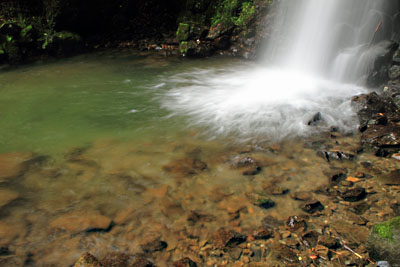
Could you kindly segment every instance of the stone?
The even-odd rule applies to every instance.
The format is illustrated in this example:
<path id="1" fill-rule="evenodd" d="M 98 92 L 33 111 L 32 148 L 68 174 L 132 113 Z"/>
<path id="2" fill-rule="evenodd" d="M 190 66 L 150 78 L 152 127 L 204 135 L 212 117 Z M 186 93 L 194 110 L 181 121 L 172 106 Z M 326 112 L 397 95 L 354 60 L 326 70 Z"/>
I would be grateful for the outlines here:
<path id="1" fill-rule="evenodd" d="M 156 265 L 154 263 L 147 259 L 142 257 L 137 257 L 139 258 L 136 258 L 132 264 L 132 267 L 155 267 Z"/>
<path id="2" fill-rule="evenodd" d="M 255 193 L 251 192 L 253 193 L 246 193 L 246 196 L 250 202 L 254 205 L 258 206 L 262 208 L 267 209 L 275 206 L 275 202 L 267 196 L 261 193 Z"/>
<path id="3" fill-rule="evenodd" d="M 283 223 L 274 217 L 270 216 L 267 216 L 263 218 L 261 222 L 262 226 L 267 228 L 270 229 L 276 229 L 280 227 Z"/>
<path id="4" fill-rule="evenodd" d="M 265 240 L 271 238 L 273 235 L 273 231 L 267 228 L 262 228 L 264 229 L 254 230 L 252 236 L 257 240 Z"/>
<path id="5" fill-rule="evenodd" d="M 287 219 L 286 224 L 287 228 L 291 231 L 303 231 L 307 229 L 307 224 L 304 217 L 298 216 L 292 216 Z"/>
<path id="6" fill-rule="evenodd" d="M 377 224 L 373 227 L 369 235 L 367 244 L 367 248 L 372 259 L 376 261 L 387 261 L 393 266 L 400 266 L 400 217 L 397 217 L 385 222 Z"/>
<path id="7" fill-rule="evenodd" d="M 183 41 L 187 41 L 189 39 L 190 29 L 190 25 L 186 23 L 179 23 L 179 25 L 176 34 L 176 38 L 179 42 Z"/>
<path id="8" fill-rule="evenodd" d="M 50 228 L 62 230 L 70 232 L 71 234 L 75 234 L 81 232 L 86 232 L 102 230 L 104 231 L 109 229 L 111 225 L 111 219 L 98 213 L 94 212 L 74 212 L 65 214 L 58 217 L 50 222 Z"/>
<path id="9" fill-rule="evenodd" d="M 316 231 L 309 231 L 307 232 L 301 236 L 301 240 L 303 244 L 307 247 L 311 248 L 315 247 L 318 243 L 318 239 L 319 235 Z"/>
<path id="10" fill-rule="evenodd" d="M 394 170 L 392 171 L 388 174 L 381 177 L 381 180 L 387 185 L 400 185 L 400 170 L 398 169 L 399 170 Z"/>
<path id="11" fill-rule="evenodd" d="M 224 228 L 220 228 L 220 229 L 214 232 L 212 236 L 213 242 L 216 248 L 221 249 L 223 249 L 229 247 L 234 247 L 237 245 L 246 241 L 246 237 L 232 230 L 227 230 Z"/>
<path id="12" fill-rule="evenodd" d="M 32 154 L 30 153 L 8 153 L 4 154 L 0 154 L 0 182 L 2 182 L 10 178 L 12 178 L 17 177 L 23 174 L 24 167 L 23 164 L 26 161 L 32 158 Z"/>
<path id="13" fill-rule="evenodd" d="M 353 160 L 355 156 L 353 154 L 345 152 L 337 151 L 321 151 L 317 154 L 319 155 L 326 159 L 329 163 L 332 160 L 341 160 L 339 161 L 346 160 Z"/>
<path id="14" fill-rule="evenodd" d="M 0 246 L 5 246 L 12 241 L 22 234 L 24 233 L 24 229 L 22 225 L 17 225 L 11 224 L 1 221 L 0 222 Z"/>
<path id="15" fill-rule="evenodd" d="M 340 247 L 338 241 L 334 238 L 328 235 L 320 235 L 318 238 L 318 244 L 320 244 L 328 248 L 333 249 Z"/>
<path id="16" fill-rule="evenodd" d="M 341 198 L 342 196 L 343 200 L 350 202 L 354 202 L 359 201 L 365 198 L 367 194 L 365 188 L 359 187 L 355 187 L 357 188 L 349 189 L 341 193 Z"/>
<path id="17" fill-rule="evenodd" d="M 400 66 L 398 65 L 394 65 L 392 66 L 391 66 L 388 72 L 388 74 L 389 78 L 393 80 L 394 79 L 396 79 L 400 77 Z"/>
<path id="18" fill-rule="evenodd" d="M 182 259 L 174 262 L 173 265 L 175 267 L 197 267 L 197 264 L 189 258 L 187 257 L 186 257 Z"/>
<path id="19" fill-rule="evenodd" d="M 152 253 L 157 251 L 161 251 L 168 247 L 168 246 L 167 242 L 160 240 L 160 238 L 156 238 L 156 239 L 150 241 L 144 244 L 142 244 L 142 248 L 145 253 Z"/>
<path id="20" fill-rule="evenodd" d="M 17 192 L 6 189 L 0 189 L 0 208 L 8 204 L 19 197 L 19 194 Z"/>
<path id="21" fill-rule="evenodd" d="M 190 176 L 195 175 L 207 169 L 207 164 L 200 160 L 195 158 L 184 158 L 186 159 L 182 159 L 174 161 L 169 164 L 164 166 L 163 169 L 168 172 L 170 172 L 179 176 L 182 177 Z"/>
<path id="22" fill-rule="evenodd" d="M 98 260 L 98 259 L 91 254 L 87 252 L 85 253 L 83 253 L 76 263 L 72 266 L 75 267 L 102 267 L 101 263 Z"/>
<path id="23" fill-rule="evenodd" d="M 118 252 L 113 252 L 106 255 L 101 262 L 103 267 L 128 267 L 129 265 L 130 256 L 124 253 Z"/>
<path id="24" fill-rule="evenodd" d="M 316 200 L 310 200 L 312 201 L 308 201 L 300 206 L 300 208 L 304 211 L 308 213 L 314 213 L 318 211 L 320 211 L 324 209 L 324 207 L 320 201 Z"/>
<path id="25" fill-rule="evenodd" d="M 321 123 L 323 119 L 322 116 L 323 115 L 319 112 L 318 112 L 308 121 L 307 125 L 311 126 L 315 126 Z"/>
<path id="26" fill-rule="evenodd" d="M 290 194 L 290 197 L 295 200 L 303 201 L 307 201 L 313 198 L 312 194 L 310 192 L 302 191 L 298 191 L 300 192 L 295 192 Z"/>

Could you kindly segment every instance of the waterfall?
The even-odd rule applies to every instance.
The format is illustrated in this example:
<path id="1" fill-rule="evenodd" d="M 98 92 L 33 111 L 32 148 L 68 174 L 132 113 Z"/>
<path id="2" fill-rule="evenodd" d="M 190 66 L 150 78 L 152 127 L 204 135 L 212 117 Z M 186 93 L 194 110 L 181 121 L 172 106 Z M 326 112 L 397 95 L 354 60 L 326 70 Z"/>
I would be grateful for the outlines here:
<path id="1" fill-rule="evenodd" d="M 266 49 L 266 60 L 271 64 L 293 69 L 299 69 L 332 79 L 341 81 L 354 82 L 367 73 L 376 56 L 383 52 L 384 47 L 377 45 L 381 41 L 385 39 L 391 39 L 393 24 L 391 10 L 396 10 L 397 1 L 390 0 L 286 0 L 277 2 L 277 12 L 275 24 L 280 30 L 275 32 L 268 43 Z"/>
<path id="2" fill-rule="evenodd" d="M 205 69 L 200 68 L 164 78 L 167 91 L 163 94 L 161 105 L 175 114 L 187 116 L 192 125 L 205 126 L 212 137 L 225 136 L 234 136 L 236 140 L 247 141 L 261 140 L 276 141 L 290 137 L 304 137 L 336 127 L 345 132 L 351 132 L 357 129 L 358 120 L 350 102 L 352 96 L 367 92 L 360 82 L 370 69 L 376 56 L 385 51 L 385 44 L 380 41 L 392 38 L 393 26 L 398 20 L 391 10 L 398 10 L 398 1 L 394 0 L 275 0 L 275 18 L 273 30 L 265 47 L 265 54 L 262 58 L 261 64 L 245 63 L 222 67 Z M 317 126 L 310 126 L 310 120 L 317 114 L 321 114 L 322 120 Z"/>

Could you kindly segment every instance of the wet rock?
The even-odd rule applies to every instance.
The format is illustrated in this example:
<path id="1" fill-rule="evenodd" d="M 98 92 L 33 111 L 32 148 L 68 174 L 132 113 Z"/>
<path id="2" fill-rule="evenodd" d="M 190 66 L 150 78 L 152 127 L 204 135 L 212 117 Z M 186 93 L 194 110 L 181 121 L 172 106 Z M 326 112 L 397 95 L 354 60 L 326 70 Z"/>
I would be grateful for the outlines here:
<path id="1" fill-rule="evenodd" d="M 0 182 L 2 182 L 10 178 L 18 177 L 19 176 L 23 174 L 24 167 L 23 163 L 28 160 L 32 158 L 32 154 L 30 153 L 8 153 L 4 154 L 0 154 Z"/>
<path id="2" fill-rule="evenodd" d="M 0 221 L 0 246 L 7 246 L 8 244 L 19 236 L 24 234 L 25 230 L 25 228 L 23 225 L 19 225 L 11 224 L 4 222 Z"/>
<path id="3" fill-rule="evenodd" d="M 323 173 L 329 178 L 329 183 L 333 185 L 337 185 L 339 183 L 347 177 L 347 170 L 345 169 L 338 168 L 334 168 L 330 170 Z"/>
<path id="4" fill-rule="evenodd" d="M 124 253 L 116 252 L 111 253 L 107 254 L 101 262 L 103 267 L 127 267 L 129 264 L 130 256 Z"/>
<path id="5" fill-rule="evenodd" d="M 242 254 L 242 249 L 240 248 L 234 248 L 230 250 L 229 251 L 229 258 L 234 261 L 235 261 L 239 260 Z"/>
<path id="6" fill-rule="evenodd" d="M 360 202 L 362 203 L 358 203 L 358 204 L 353 206 L 352 209 L 353 210 L 355 214 L 360 215 L 364 214 L 370 207 L 370 205 L 369 204 L 365 202 Z"/>
<path id="7" fill-rule="evenodd" d="M 301 232 L 307 229 L 307 224 L 304 217 L 298 216 L 292 216 L 287 219 L 286 224 L 287 228 L 291 231 L 299 231 Z"/>
<path id="8" fill-rule="evenodd" d="M 317 154 L 319 155 L 326 159 L 329 163 L 332 160 L 353 160 L 355 156 L 353 154 L 345 152 L 337 151 L 321 151 Z"/>
<path id="9" fill-rule="evenodd" d="M 227 230 L 223 228 L 220 228 L 220 229 L 213 233 L 212 237 L 214 246 L 219 249 L 223 249 L 229 247 L 234 247 L 237 245 L 246 241 L 246 236 L 240 234 L 232 230 Z"/>
<path id="10" fill-rule="evenodd" d="M 267 196 L 261 193 L 255 193 L 251 192 L 253 193 L 246 193 L 246 196 L 248 199 L 252 204 L 260 207 L 266 209 L 273 207 L 275 204 L 275 202 Z"/>
<path id="11" fill-rule="evenodd" d="M 285 246 L 285 247 L 280 248 L 278 251 L 278 258 L 279 258 L 286 264 L 288 264 L 285 266 L 293 266 L 293 264 L 298 263 L 298 257 L 296 253 L 291 249 L 290 248 Z"/>
<path id="12" fill-rule="evenodd" d="M 308 213 L 314 213 L 318 211 L 320 211 L 324 209 L 324 207 L 320 201 L 316 200 L 310 200 L 312 201 L 308 201 L 300 206 L 300 208 L 304 211 Z"/>
<path id="13" fill-rule="evenodd" d="M 394 79 L 396 79 L 400 77 L 400 66 L 398 65 L 394 65 L 392 66 L 391 66 L 388 72 L 388 74 L 389 78 L 393 80 Z"/>
<path id="14" fill-rule="evenodd" d="M 310 231 L 302 235 L 301 239 L 303 244 L 308 247 L 311 248 L 315 247 L 317 245 L 318 241 L 319 234 L 317 232 L 313 231 Z"/>
<path id="15" fill-rule="evenodd" d="M 136 258 L 132 264 L 132 267 L 155 267 L 156 265 L 154 263 L 147 259 L 142 257 L 137 257 L 139 258 Z"/>
<path id="16" fill-rule="evenodd" d="M 322 119 L 322 114 L 319 112 L 315 114 L 310 121 L 308 121 L 307 125 L 311 126 L 315 126 L 321 123 L 322 123 L 323 117 Z"/>
<path id="17" fill-rule="evenodd" d="M 395 217 L 389 221 L 377 224 L 373 227 L 368 238 L 367 247 L 371 257 L 377 261 L 387 261 L 393 266 L 400 266 L 400 217 Z"/>
<path id="18" fill-rule="evenodd" d="M 83 253 L 76 263 L 72 266 L 75 267 L 100 267 L 102 266 L 100 262 L 98 261 L 96 257 L 95 257 L 91 254 L 87 252 L 85 253 Z"/>
<path id="19" fill-rule="evenodd" d="M 318 238 L 318 244 L 320 244 L 326 247 L 331 249 L 335 249 L 335 248 L 339 247 L 339 242 L 334 238 L 328 235 L 320 235 Z"/>
<path id="20" fill-rule="evenodd" d="M 365 188 L 357 187 L 356 188 L 350 189 L 345 191 L 341 193 L 341 198 L 342 196 L 343 200 L 350 202 L 355 202 L 361 200 L 365 198 L 367 194 Z"/>
<path id="21" fill-rule="evenodd" d="M 201 214 L 195 211 L 192 211 L 188 216 L 187 220 L 189 223 L 189 224 L 193 225 L 199 222 L 209 222 L 215 220 L 215 218 L 213 216 L 209 215 Z"/>
<path id="22" fill-rule="evenodd" d="M 11 254 L 11 252 L 10 252 L 8 247 L 0 247 L 0 256 L 6 256 Z"/>
<path id="23" fill-rule="evenodd" d="M 295 192 L 290 194 L 290 197 L 295 200 L 303 201 L 307 201 L 313 198 L 312 194 L 310 192 L 302 191 L 298 191 L 300 192 Z"/>
<path id="24" fill-rule="evenodd" d="M 215 48 L 223 50 L 229 48 L 230 44 L 230 36 L 224 35 L 219 37 L 214 40 L 214 44 Z"/>
<path id="25" fill-rule="evenodd" d="M 282 225 L 283 223 L 274 217 L 270 216 L 265 216 L 267 217 L 263 218 L 261 222 L 262 226 L 263 226 L 269 229 L 275 229 Z"/>
<path id="26" fill-rule="evenodd" d="M 158 251 L 160 251 L 164 250 L 168 246 L 167 242 L 163 241 L 158 238 L 155 239 L 142 245 L 142 248 L 145 253 L 150 253 Z"/>
<path id="27" fill-rule="evenodd" d="M 389 80 L 388 73 L 387 73 L 392 63 L 393 57 L 399 45 L 393 41 L 389 41 L 385 40 L 376 45 L 382 47 L 384 52 L 377 56 L 375 59 L 372 71 L 371 72 L 367 79 L 368 86 L 373 87 L 377 87 L 382 84 Z"/>
<path id="28" fill-rule="evenodd" d="M 370 125 L 366 131 L 364 131 L 361 137 L 363 143 L 378 147 L 392 147 L 400 145 L 400 126 L 394 125 L 385 126 L 381 125 Z"/>
<path id="29" fill-rule="evenodd" d="M 381 177 L 381 179 L 385 184 L 390 185 L 400 185 L 400 169 L 392 171 L 390 173 Z"/>
<path id="30" fill-rule="evenodd" d="M 17 192 L 6 189 L 0 189 L 0 208 L 8 204 L 19 197 L 19 194 Z"/>
<path id="31" fill-rule="evenodd" d="M 248 166 L 250 167 L 245 167 L 242 171 L 242 175 L 249 176 L 258 174 L 261 170 L 261 167 L 255 166 Z"/>
<path id="32" fill-rule="evenodd" d="M 176 267 L 196 267 L 197 265 L 196 263 L 189 258 L 187 257 L 184 258 L 173 263 L 173 266 Z"/>
<path id="33" fill-rule="evenodd" d="M 207 164 L 200 160 L 201 159 L 191 158 L 186 158 L 184 159 L 176 160 L 165 166 L 163 168 L 165 171 L 170 172 L 179 176 L 183 177 L 188 176 L 195 175 L 207 169 Z"/>
<path id="34" fill-rule="evenodd" d="M 281 187 L 277 185 L 274 184 L 270 184 L 266 186 L 263 186 L 264 191 L 266 194 L 277 195 L 283 195 L 289 192 L 289 189 Z"/>
<path id="35" fill-rule="evenodd" d="M 50 228 L 64 230 L 74 234 L 81 232 L 100 231 L 104 231 L 109 229 L 111 225 L 111 220 L 105 216 L 95 212 L 74 212 L 62 215 L 50 222 Z"/>
<path id="36" fill-rule="evenodd" d="M 264 229 L 254 230 L 252 236 L 257 240 L 265 240 L 271 238 L 273 234 L 272 230 L 268 228 L 262 228 Z"/>

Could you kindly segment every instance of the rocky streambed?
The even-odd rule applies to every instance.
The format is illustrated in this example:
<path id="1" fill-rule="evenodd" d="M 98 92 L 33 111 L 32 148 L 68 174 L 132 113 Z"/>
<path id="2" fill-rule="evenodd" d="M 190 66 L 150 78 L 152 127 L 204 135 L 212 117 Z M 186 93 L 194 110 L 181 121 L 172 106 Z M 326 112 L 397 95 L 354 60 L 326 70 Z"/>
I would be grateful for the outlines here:
<path id="1" fill-rule="evenodd" d="M 9 153 L 0 155 L 1 176 L 0 213 L 0 266 L 72 266 L 107 266 L 369 266 L 377 260 L 375 245 L 368 242 L 368 237 L 374 225 L 400 215 L 400 198 L 399 159 L 396 153 L 382 157 L 374 151 L 365 149 L 365 134 L 345 136 L 333 130 L 331 132 L 305 140 L 284 141 L 278 144 L 240 145 L 223 144 L 219 141 L 206 141 L 186 135 L 166 143 L 162 140 L 132 141 L 98 140 L 89 146 L 71 149 L 61 159 L 29 153 Z M 393 260 L 391 255 L 385 254 L 386 260 Z"/>

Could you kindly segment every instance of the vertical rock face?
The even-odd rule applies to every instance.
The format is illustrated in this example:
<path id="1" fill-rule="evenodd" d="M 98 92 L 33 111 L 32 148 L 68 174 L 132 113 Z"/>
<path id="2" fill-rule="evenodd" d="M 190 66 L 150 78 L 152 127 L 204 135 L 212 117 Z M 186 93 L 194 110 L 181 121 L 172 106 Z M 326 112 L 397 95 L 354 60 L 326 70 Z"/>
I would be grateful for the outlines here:
<path id="1" fill-rule="evenodd" d="M 388 221 L 376 225 L 372 229 L 368 239 L 368 249 L 371 256 L 374 260 L 381 261 L 389 261 L 392 267 L 400 266 L 400 217 L 396 217 Z"/>

